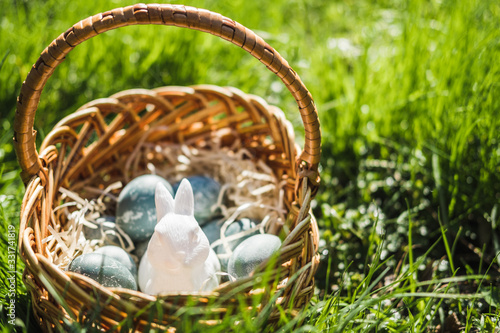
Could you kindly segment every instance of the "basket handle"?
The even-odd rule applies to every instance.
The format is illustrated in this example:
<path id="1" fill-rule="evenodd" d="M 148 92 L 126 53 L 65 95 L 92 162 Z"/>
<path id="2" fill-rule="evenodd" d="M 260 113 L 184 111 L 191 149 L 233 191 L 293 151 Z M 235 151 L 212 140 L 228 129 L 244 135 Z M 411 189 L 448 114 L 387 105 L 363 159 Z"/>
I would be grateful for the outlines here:
<path id="1" fill-rule="evenodd" d="M 317 110 L 311 95 L 296 73 L 280 55 L 261 38 L 253 32 L 240 24 L 219 14 L 202 9 L 180 5 L 160 4 L 138 4 L 94 15 L 77 23 L 58 37 L 42 52 L 40 57 L 32 68 L 22 86 L 18 99 L 14 125 L 14 145 L 22 171 L 22 177 L 26 184 L 32 176 L 38 174 L 42 167 L 36 148 L 36 132 L 33 128 L 35 115 L 39 102 L 41 93 L 48 79 L 70 51 L 79 44 L 103 32 L 124 26 L 140 24 L 151 24 L 172 25 L 207 32 L 227 40 L 249 52 L 282 80 L 297 102 L 305 130 L 305 146 L 297 161 L 297 165 L 304 171 L 308 178 L 314 181 L 319 180 L 318 167 L 320 161 L 321 147 L 321 135 Z"/>

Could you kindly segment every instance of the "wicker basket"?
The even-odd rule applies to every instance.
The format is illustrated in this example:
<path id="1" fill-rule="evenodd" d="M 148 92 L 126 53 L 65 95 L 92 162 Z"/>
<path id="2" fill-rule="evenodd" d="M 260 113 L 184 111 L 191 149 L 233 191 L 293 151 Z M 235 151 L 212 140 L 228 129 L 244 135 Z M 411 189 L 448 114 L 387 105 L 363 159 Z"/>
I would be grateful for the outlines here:
<path id="1" fill-rule="evenodd" d="M 120 328 L 125 319 L 137 330 L 143 330 L 152 321 L 154 326 L 163 329 L 179 322 L 178 312 L 185 304 L 206 310 L 196 313 L 213 319 L 209 324 L 214 324 L 228 312 L 235 313 L 244 301 L 259 313 L 264 312 L 267 324 L 276 324 L 283 313 L 295 314 L 311 299 L 314 287 L 314 274 L 318 266 L 318 232 L 316 222 L 310 211 L 310 204 L 319 186 L 320 132 L 317 111 L 310 94 L 297 75 L 277 52 L 249 29 L 219 14 L 196 8 L 175 5 L 139 4 L 95 15 L 79 22 L 58 37 L 44 50 L 23 84 L 18 101 L 15 122 L 15 146 L 26 190 L 21 210 L 20 233 L 20 253 L 26 265 L 24 281 L 31 295 L 34 313 L 45 331 L 57 331 L 72 321 L 97 321 L 96 327 L 105 330 Z M 203 144 L 215 138 L 224 144 L 238 142 L 252 153 L 255 160 L 260 160 L 270 166 L 280 183 L 285 183 L 286 223 L 287 236 L 272 267 L 261 265 L 251 277 L 223 284 L 213 292 L 202 294 L 152 296 L 126 289 L 107 288 L 82 275 L 61 270 L 50 259 L 47 252 L 53 244 L 43 241 L 48 235 L 48 227 L 59 223 L 64 229 L 65 219 L 52 211 L 61 200 L 60 186 L 75 192 L 83 192 L 88 185 L 102 188 L 117 180 L 128 180 L 131 176 L 123 166 L 139 141 Z M 136 24 L 153 24 L 170 25 L 204 31 L 225 39 L 249 52 L 282 80 L 297 102 L 305 129 L 305 146 L 302 152 L 295 143 L 293 130 L 281 110 L 252 95 L 247 95 L 236 89 L 211 86 L 167 87 L 150 90 L 141 89 L 125 91 L 108 98 L 93 101 L 59 122 L 47 136 L 38 153 L 35 144 L 34 118 L 43 87 L 55 69 L 75 46 L 98 34 L 115 28 Z M 99 309 L 97 318 L 93 317 L 93 309 Z M 260 295 L 259 304 L 255 304 L 255 295 Z M 151 316 L 152 308 L 158 315 Z M 149 112 L 142 112 L 147 105 Z"/>

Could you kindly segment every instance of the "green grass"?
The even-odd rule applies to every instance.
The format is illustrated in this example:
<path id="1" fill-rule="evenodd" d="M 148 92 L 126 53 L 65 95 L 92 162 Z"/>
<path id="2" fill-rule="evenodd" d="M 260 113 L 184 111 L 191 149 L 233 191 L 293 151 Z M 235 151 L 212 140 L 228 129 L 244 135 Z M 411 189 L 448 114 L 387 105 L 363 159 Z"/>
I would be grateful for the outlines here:
<path id="1" fill-rule="evenodd" d="M 284 318 L 284 331 L 425 332 L 444 327 L 455 333 L 454 323 L 467 331 L 493 332 L 499 324 L 498 254 L 500 250 L 499 220 L 500 184 L 500 2 L 491 0 L 279 1 L 186 1 L 185 4 L 217 11 L 258 32 L 289 61 L 311 92 L 319 109 L 323 136 L 322 185 L 313 208 L 320 227 L 322 263 L 316 277 L 317 289 L 311 306 L 297 318 Z M 44 90 L 35 124 L 40 141 L 58 120 L 84 103 L 129 88 L 206 83 L 235 86 L 281 107 L 295 126 L 301 143 L 301 122 L 293 100 L 274 75 L 244 51 L 212 36 L 176 28 L 136 26 L 109 32 L 78 46 L 56 71 Z M 5 0 L 0 2 L 0 125 L 0 229 L 2 244 L 6 244 L 9 225 L 17 226 L 23 190 L 11 141 L 16 98 L 21 84 L 42 50 L 56 37 L 80 19 L 133 1 L 33 1 Z M 26 290 L 21 280 L 22 262 L 17 259 L 17 324 L 20 331 L 35 327 Z M 0 251 L 1 281 L 5 281 L 8 264 L 7 249 Z M 252 331 L 255 322 L 239 314 L 245 330 Z M 4 331 L 8 331 L 5 302 L 0 317 Z M 233 329 L 234 321 L 228 320 L 214 331 Z M 10 287 L 0 283 L 1 294 L 6 296 Z M 302 329 L 293 327 L 301 321 Z"/>

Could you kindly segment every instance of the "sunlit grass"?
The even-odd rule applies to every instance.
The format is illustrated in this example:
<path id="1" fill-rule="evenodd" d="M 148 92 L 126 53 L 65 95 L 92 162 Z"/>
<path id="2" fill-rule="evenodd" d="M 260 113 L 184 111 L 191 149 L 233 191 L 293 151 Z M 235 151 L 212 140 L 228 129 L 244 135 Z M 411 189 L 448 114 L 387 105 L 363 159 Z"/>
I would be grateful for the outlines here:
<path id="1" fill-rule="evenodd" d="M 495 280 L 499 271 L 496 257 L 500 250 L 499 222 L 500 180 L 500 2 L 491 0 L 343 1 L 192 1 L 183 3 L 209 9 L 232 18 L 259 33 L 286 58 L 310 90 L 320 111 L 323 138 L 322 185 L 314 207 L 321 233 L 322 263 L 317 275 L 317 290 L 311 306 L 297 317 L 284 319 L 282 332 L 297 331 L 300 322 L 302 331 L 424 332 L 457 320 L 463 329 L 488 332 L 498 325 L 499 294 Z M 40 141 L 57 121 L 86 102 L 130 88 L 207 83 L 232 86 L 263 97 L 282 108 L 297 129 L 298 143 L 302 142 L 301 122 L 294 101 L 278 79 L 246 52 L 213 36 L 172 27 L 136 26 L 109 32 L 78 46 L 56 71 L 43 92 L 35 124 Z M 12 124 L 19 87 L 42 50 L 73 23 L 96 13 L 135 2 L 131 1 L 12 1 L 0 1 L 0 157 L 1 173 L 0 192 L 2 245 L 9 223 L 17 226 L 23 189 L 12 145 Z M 29 298 L 21 279 L 22 263 L 18 259 L 17 294 L 19 328 L 36 327 L 30 313 Z M 251 314 L 237 313 L 210 330 L 257 330 Z M 0 251 L 1 272 L 6 272 L 6 251 Z M 4 296 L 8 286 L 1 284 L 0 289 Z M 0 319 L 5 323 L 5 306 Z"/>

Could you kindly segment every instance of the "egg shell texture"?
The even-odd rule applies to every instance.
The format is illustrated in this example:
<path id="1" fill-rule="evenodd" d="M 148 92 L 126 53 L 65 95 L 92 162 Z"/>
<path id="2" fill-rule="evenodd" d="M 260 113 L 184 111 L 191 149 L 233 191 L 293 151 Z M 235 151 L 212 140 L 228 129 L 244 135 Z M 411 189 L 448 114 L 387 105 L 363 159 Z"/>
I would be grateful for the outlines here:
<path id="1" fill-rule="evenodd" d="M 202 226 L 202 229 L 208 239 L 210 244 L 211 244 L 217 240 L 220 239 L 220 235 L 221 227 L 218 223 L 219 219 L 216 219 L 209 222 Z"/>
<path id="2" fill-rule="evenodd" d="M 127 268 L 135 277 L 137 274 L 137 267 L 131 255 L 121 248 L 116 246 L 104 246 L 93 252 L 96 253 L 101 253 L 107 256 L 111 257 L 119 262 Z"/>
<path id="3" fill-rule="evenodd" d="M 161 177 L 156 175 L 143 175 L 134 179 L 125 186 L 118 198 L 116 223 L 134 242 L 138 242 L 148 240 L 154 232 L 154 228 L 157 222 L 155 203 L 155 191 L 157 183 L 161 182 L 172 195 L 173 193 L 172 188 L 168 181 Z"/>
<path id="4" fill-rule="evenodd" d="M 249 276 L 252 271 L 260 264 L 271 257 L 281 246 L 281 240 L 276 236 L 268 234 L 258 234 L 260 235 L 255 235 L 246 239 L 236 247 L 228 262 L 228 273 L 237 278 Z"/>
<path id="5" fill-rule="evenodd" d="M 96 281 L 106 287 L 119 287 L 137 290 L 137 285 L 136 280 L 130 271 L 119 262 L 112 258 L 101 253 L 87 253 L 79 256 L 72 260 L 72 261 L 68 267 L 68 271 L 78 273 L 86 276 Z"/>
<path id="6" fill-rule="evenodd" d="M 210 177 L 198 175 L 187 177 L 193 190 L 194 200 L 194 214 L 195 218 L 200 225 L 201 226 L 213 219 L 213 217 L 217 215 L 217 212 L 212 212 L 212 207 L 217 204 L 218 197 L 221 189 L 221 185 L 217 181 Z M 176 190 L 179 183 L 174 186 Z"/>
<path id="7" fill-rule="evenodd" d="M 136 243 L 134 243 L 135 249 L 131 252 L 138 258 L 139 262 L 141 258 L 142 258 L 146 251 L 150 240 L 149 239 L 147 240 Z"/>
<path id="8" fill-rule="evenodd" d="M 252 220 L 248 218 L 242 218 L 231 223 L 226 229 L 225 234 L 224 232 L 225 238 L 253 228 L 256 226 L 256 223 Z M 229 259 L 229 253 L 224 245 L 220 245 L 215 248 L 215 252 L 219 255 L 219 259 L 223 270 L 226 270 Z M 258 234 L 257 230 L 241 237 L 233 240 L 227 241 L 227 246 L 231 252 L 242 242 L 246 239 L 254 235 Z"/>

